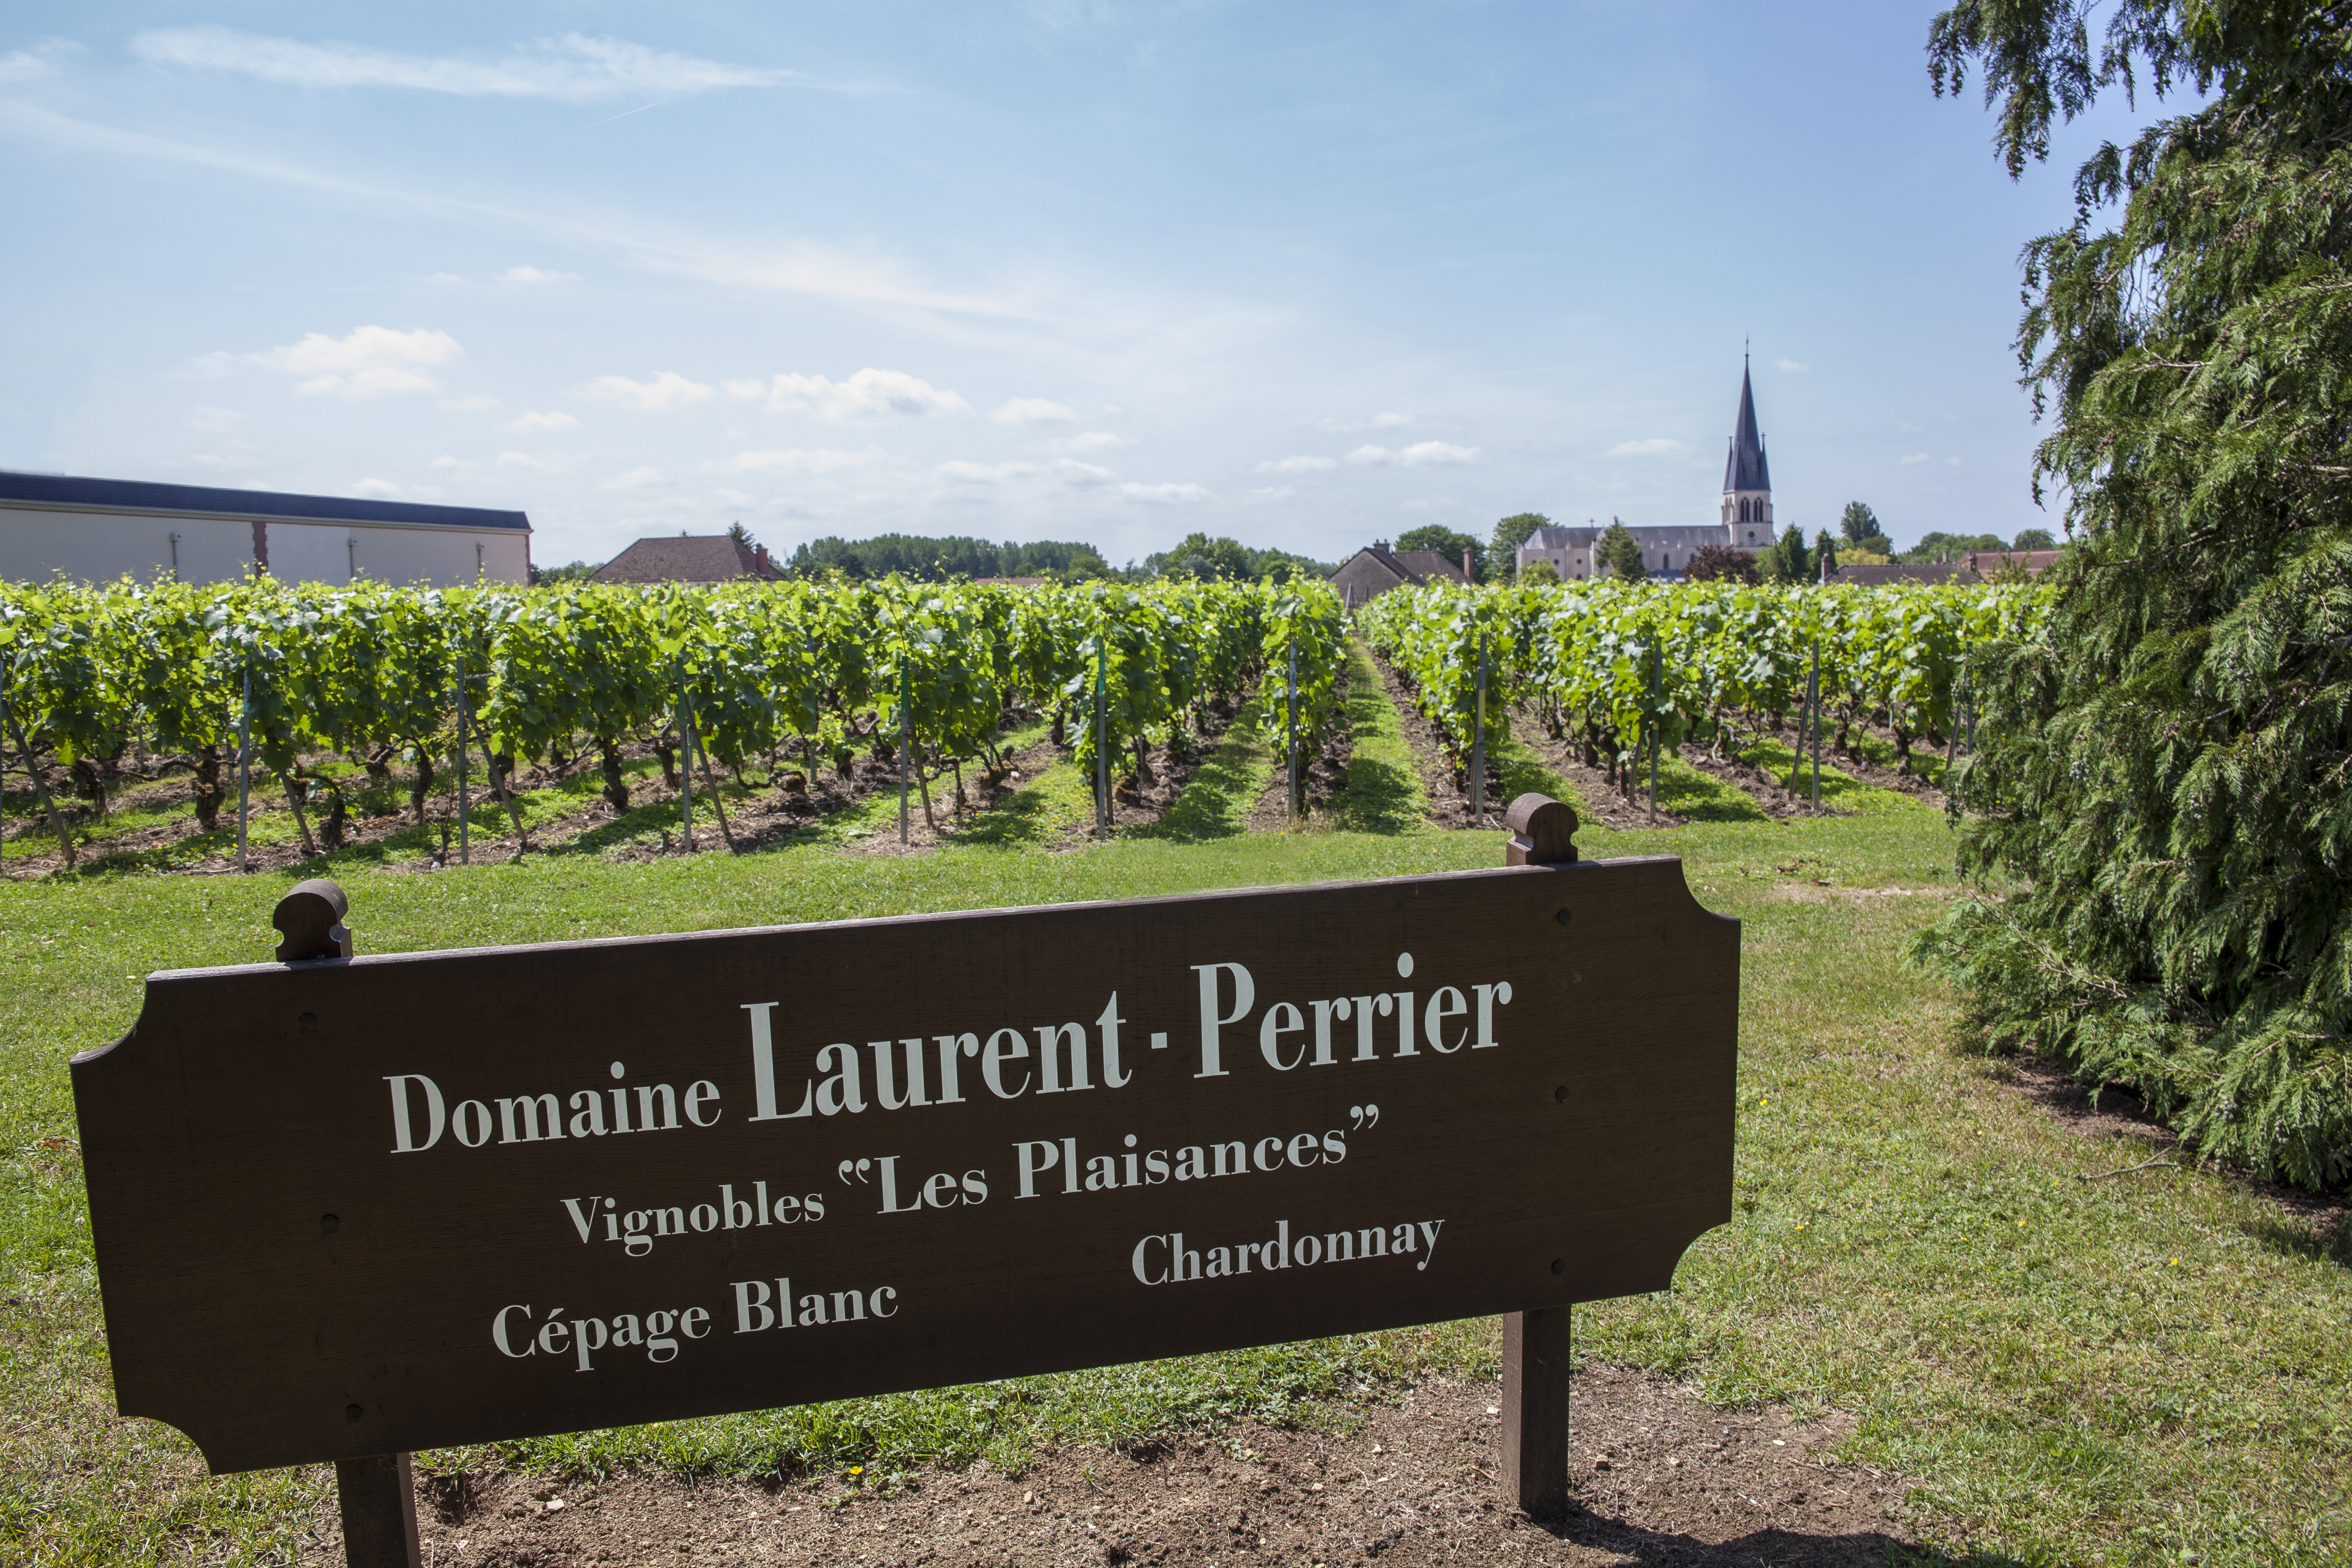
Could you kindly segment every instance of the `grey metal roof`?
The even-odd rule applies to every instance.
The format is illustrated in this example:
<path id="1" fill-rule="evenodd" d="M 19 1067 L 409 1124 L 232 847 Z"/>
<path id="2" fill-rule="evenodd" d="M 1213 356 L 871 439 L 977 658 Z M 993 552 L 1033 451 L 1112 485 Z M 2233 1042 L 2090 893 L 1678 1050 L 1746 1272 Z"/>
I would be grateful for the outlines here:
<path id="1" fill-rule="evenodd" d="M 0 500 L 88 509 L 220 515 L 531 531 L 526 512 L 520 511 L 63 476 L 0 470 Z"/>
<path id="2" fill-rule="evenodd" d="M 1769 470 L 1755 413 L 1750 376 L 1744 360 L 1742 388 L 1723 489 L 1726 493 L 1739 490 L 1770 490 Z"/>

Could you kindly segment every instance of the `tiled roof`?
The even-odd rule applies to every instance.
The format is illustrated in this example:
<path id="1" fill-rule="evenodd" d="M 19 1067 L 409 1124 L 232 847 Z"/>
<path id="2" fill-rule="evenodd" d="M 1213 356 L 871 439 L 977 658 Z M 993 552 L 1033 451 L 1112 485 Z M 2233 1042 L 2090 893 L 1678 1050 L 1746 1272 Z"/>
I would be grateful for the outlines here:
<path id="1" fill-rule="evenodd" d="M 518 511 L 31 473 L 0 470 L 0 500 L 91 510 L 159 512 L 530 531 L 527 513 Z"/>
<path id="2" fill-rule="evenodd" d="M 772 565 L 762 574 L 755 550 L 729 535 L 640 538 L 593 575 L 592 582 L 609 584 L 676 582 L 713 583 L 757 577 L 774 579 L 782 575 Z"/>

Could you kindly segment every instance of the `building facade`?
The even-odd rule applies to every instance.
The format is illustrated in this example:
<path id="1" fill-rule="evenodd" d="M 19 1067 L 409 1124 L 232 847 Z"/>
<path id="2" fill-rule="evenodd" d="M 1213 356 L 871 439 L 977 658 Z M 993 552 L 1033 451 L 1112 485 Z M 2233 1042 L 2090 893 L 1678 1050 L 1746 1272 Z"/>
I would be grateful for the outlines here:
<path id="1" fill-rule="evenodd" d="M 106 583 L 121 577 L 205 584 L 267 576 L 343 585 L 363 578 L 391 584 L 454 586 L 485 583 L 529 583 L 530 525 L 524 512 L 0 471 L 0 580 Z"/>
<path id="2" fill-rule="evenodd" d="M 1461 584 L 1469 582 L 1462 564 L 1437 552 L 1419 551 L 1393 552 L 1389 542 L 1382 539 L 1360 551 L 1340 565 L 1330 580 L 1350 610 L 1393 588 L 1440 581 Z"/>
<path id="3" fill-rule="evenodd" d="M 1741 394 L 1732 432 L 1717 522 L 1711 525 L 1628 527 L 1642 552 L 1644 572 L 1653 576 L 1679 580 L 1696 552 L 1711 544 L 1754 553 L 1769 548 L 1774 542 L 1771 489 L 1764 446 L 1757 423 L 1750 375 L 1744 363 Z M 1515 562 L 1521 570 L 1537 560 L 1548 561 L 1563 580 L 1583 580 L 1601 574 L 1604 569 L 1597 554 L 1607 530 L 1590 523 L 1582 528 L 1539 527 L 1517 550 Z"/>

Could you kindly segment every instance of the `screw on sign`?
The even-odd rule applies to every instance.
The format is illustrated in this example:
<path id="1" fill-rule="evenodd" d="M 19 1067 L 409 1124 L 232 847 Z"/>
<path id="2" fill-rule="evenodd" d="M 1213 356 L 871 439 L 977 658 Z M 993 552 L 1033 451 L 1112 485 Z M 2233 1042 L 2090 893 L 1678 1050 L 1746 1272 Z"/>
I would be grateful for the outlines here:
<path id="1" fill-rule="evenodd" d="M 816 1402 L 1503 1313 L 1502 1484 L 1537 1516 L 1565 1504 L 1570 1306 L 1665 1287 L 1689 1242 L 1730 1216 L 1739 927 L 1698 907 L 1673 858 L 1580 861 L 1568 806 L 1531 795 L 1512 803 L 1505 867 L 1381 881 L 461 952 L 354 957 L 341 891 L 306 882 L 278 905 L 279 963 L 151 974 L 135 1029 L 72 1066 L 119 1409 L 186 1431 L 217 1472 L 336 1460 L 351 1563 L 416 1562 L 407 1455 L 415 1449 Z"/>

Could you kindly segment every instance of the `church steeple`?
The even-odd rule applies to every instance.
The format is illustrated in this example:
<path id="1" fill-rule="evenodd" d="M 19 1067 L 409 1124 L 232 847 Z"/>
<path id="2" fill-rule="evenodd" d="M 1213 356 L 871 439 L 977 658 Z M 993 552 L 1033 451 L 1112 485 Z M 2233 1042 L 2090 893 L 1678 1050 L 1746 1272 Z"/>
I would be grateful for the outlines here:
<path id="1" fill-rule="evenodd" d="M 1742 385 L 1727 464 L 1720 521 L 1732 531 L 1732 545 L 1743 549 L 1769 544 L 1773 540 L 1771 490 L 1767 459 L 1756 416 L 1750 373 L 1744 354 Z"/>

